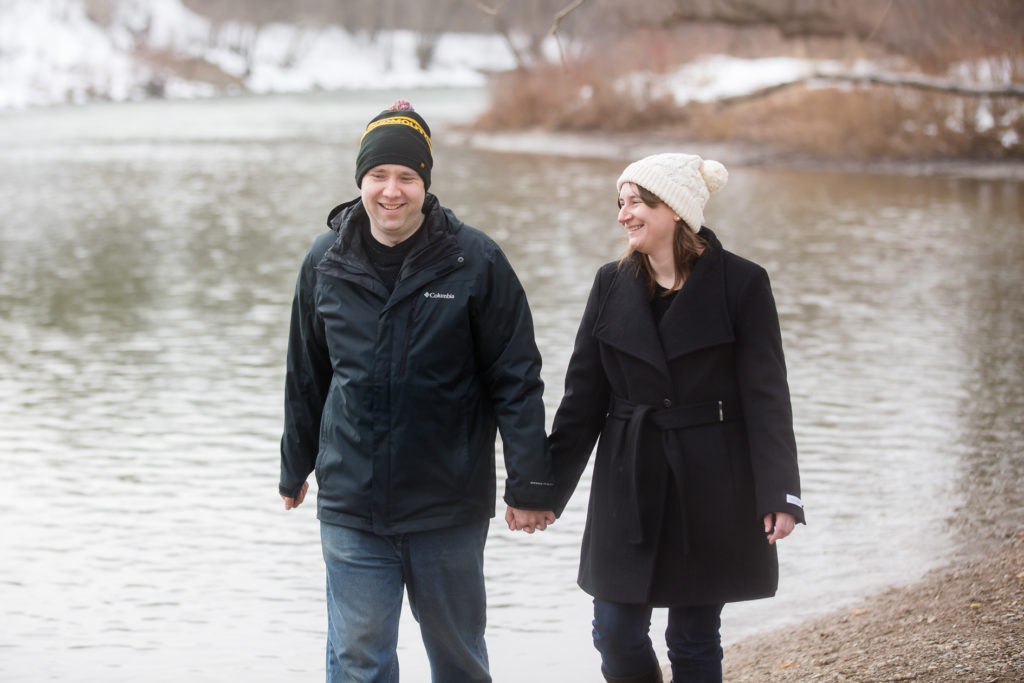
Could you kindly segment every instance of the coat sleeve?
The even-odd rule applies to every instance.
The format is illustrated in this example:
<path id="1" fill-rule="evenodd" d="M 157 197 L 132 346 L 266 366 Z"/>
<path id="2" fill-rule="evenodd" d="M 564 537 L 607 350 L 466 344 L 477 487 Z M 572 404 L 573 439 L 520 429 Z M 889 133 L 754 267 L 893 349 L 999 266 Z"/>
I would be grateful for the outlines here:
<path id="1" fill-rule="evenodd" d="M 605 421 L 610 400 L 610 387 L 601 361 L 598 343 L 594 331 L 601 305 L 602 276 L 599 272 L 592 287 L 578 330 L 566 373 L 564 393 L 554 419 L 549 441 L 555 478 L 558 488 L 558 501 L 554 512 L 560 516 L 570 499 L 582 475 Z"/>
<path id="2" fill-rule="evenodd" d="M 741 398 L 749 443 L 749 449 L 754 479 L 757 510 L 762 516 L 774 512 L 789 512 L 801 523 L 805 521 L 801 495 L 791 403 L 777 311 L 767 272 L 759 266 L 745 287 L 741 296 L 736 324 L 736 356 Z"/>
<path id="3" fill-rule="evenodd" d="M 319 444 L 320 423 L 332 374 L 332 368 L 324 334 L 323 322 L 316 310 L 314 295 L 316 276 L 315 268 L 319 255 L 314 247 L 306 256 L 297 279 L 292 305 L 287 356 L 283 434 L 281 442 L 281 467 L 279 489 L 281 496 L 295 497 L 310 473 L 314 470 Z"/>
<path id="4" fill-rule="evenodd" d="M 504 254 L 496 246 L 491 255 L 481 291 L 473 311 L 473 334 L 483 382 L 494 410 L 502 440 L 506 473 L 504 500 L 509 506 L 529 510 L 553 510 L 555 489 L 546 439 L 540 354 L 536 344 L 532 316 L 524 289 Z"/>

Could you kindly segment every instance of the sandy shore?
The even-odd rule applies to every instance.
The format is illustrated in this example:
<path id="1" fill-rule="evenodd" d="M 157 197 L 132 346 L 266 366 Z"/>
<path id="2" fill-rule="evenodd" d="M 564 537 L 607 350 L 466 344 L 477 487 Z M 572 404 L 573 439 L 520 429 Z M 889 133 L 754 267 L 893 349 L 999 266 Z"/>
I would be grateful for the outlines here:
<path id="1" fill-rule="evenodd" d="M 1024 682 L 1024 526 L 1007 539 L 997 541 L 951 566 L 931 572 L 923 580 L 908 587 L 888 590 L 865 600 L 860 604 L 792 628 L 745 640 L 726 649 L 723 674 L 726 681 L 923 681 Z"/>

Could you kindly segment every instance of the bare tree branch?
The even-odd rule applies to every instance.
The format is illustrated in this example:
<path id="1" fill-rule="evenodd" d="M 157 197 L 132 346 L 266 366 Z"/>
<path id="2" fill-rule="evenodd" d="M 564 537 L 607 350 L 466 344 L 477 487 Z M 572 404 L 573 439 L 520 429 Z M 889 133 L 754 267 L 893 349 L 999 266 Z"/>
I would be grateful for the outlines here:
<path id="1" fill-rule="evenodd" d="M 560 59 L 564 70 L 568 70 L 568 66 L 560 37 L 558 33 L 562 20 L 578 8 L 585 4 L 586 0 L 573 0 L 575 1 L 561 10 L 555 15 L 553 23 L 548 34 L 554 37 L 559 50 Z"/>
<path id="2" fill-rule="evenodd" d="M 504 39 L 508 46 L 519 69 L 526 69 L 526 62 L 516 45 L 508 26 L 504 20 L 501 13 L 504 8 L 508 5 L 509 0 L 504 0 L 494 7 L 489 6 L 478 0 L 475 4 L 479 9 L 493 18 L 495 29 Z"/>
<path id="3" fill-rule="evenodd" d="M 866 38 L 867 41 L 871 41 L 875 36 L 882 25 L 893 5 L 893 0 L 889 0 L 889 1 L 874 27 L 870 33 Z"/>
<path id="4" fill-rule="evenodd" d="M 423 1 L 417 6 L 417 10 L 420 14 L 416 32 L 417 36 L 416 53 L 421 69 L 428 69 L 433 61 L 438 42 L 461 4 L 461 0 L 432 0 L 432 2 Z"/>
<path id="5" fill-rule="evenodd" d="M 1012 84 L 996 87 L 989 87 L 964 84 L 921 76 L 911 77 L 881 74 L 869 75 L 825 74 L 818 73 L 805 77 L 767 86 L 751 92 L 739 95 L 721 98 L 712 102 L 715 107 L 722 108 L 762 98 L 791 87 L 813 83 L 845 83 L 849 84 L 894 87 L 899 87 L 971 97 L 1004 97 L 1024 99 L 1024 86 Z"/>
<path id="6" fill-rule="evenodd" d="M 479 1 L 475 2 L 478 9 L 493 17 L 497 17 L 507 4 L 508 4 L 509 0 L 504 0 L 495 7 L 492 7 Z"/>
<path id="7" fill-rule="evenodd" d="M 869 35 L 879 22 L 874 26 L 866 22 L 864 16 L 870 8 L 868 2 L 846 3 L 833 0 L 675 0 L 674 8 L 668 16 L 653 21 L 641 22 L 628 22 L 634 25 L 663 28 L 688 23 L 718 24 L 740 28 L 763 26 L 773 26 L 785 37 L 819 36 L 824 37 L 840 37 L 851 35 L 864 38 Z M 873 0 L 877 5 L 881 0 Z"/>
<path id="8" fill-rule="evenodd" d="M 558 12 L 555 16 L 554 21 L 549 32 L 550 35 L 557 36 L 557 33 L 560 27 L 561 21 L 578 8 L 585 4 L 586 0 L 575 0 L 571 4 Z"/>
<path id="9" fill-rule="evenodd" d="M 1010 84 L 993 87 L 970 85 L 923 77 L 908 78 L 878 74 L 862 76 L 850 75 L 827 75 L 815 77 L 819 80 L 899 87 L 905 87 L 921 90 L 941 92 L 951 94 L 978 97 L 1001 97 L 1024 98 L 1024 85 Z"/>

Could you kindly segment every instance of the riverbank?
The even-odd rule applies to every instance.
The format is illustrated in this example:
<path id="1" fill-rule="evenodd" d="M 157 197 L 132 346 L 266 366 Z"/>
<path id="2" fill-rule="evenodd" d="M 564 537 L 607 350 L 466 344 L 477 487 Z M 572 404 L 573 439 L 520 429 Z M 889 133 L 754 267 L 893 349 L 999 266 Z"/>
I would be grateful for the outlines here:
<path id="1" fill-rule="evenodd" d="M 1024 526 L 1007 539 L 997 541 L 949 567 L 933 571 L 914 585 L 887 590 L 856 605 L 795 627 L 747 639 L 727 648 L 724 661 L 725 681 L 935 681 L 1008 682 L 1024 680 Z"/>
<path id="2" fill-rule="evenodd" d="M 720 161 L 727 166 L 772 166 L 866 173 L 957 177 L 984 180 L 1011 180 L 1024 182 L 1024 161 L 1005 160 L 957 159 L 906 161 L 839 161 L 802 155 L 765 145 L 753 145 L 689 140 L 672 131 L 656 131 L 636 133 L 571 133 L 534 130 L 491 132 L 461 127 L 445 131 L 445 144 L 499 152 L 587 158 L 611 158 L 633 160 L 652 154 L 670 151 L 681 151 Z"/>

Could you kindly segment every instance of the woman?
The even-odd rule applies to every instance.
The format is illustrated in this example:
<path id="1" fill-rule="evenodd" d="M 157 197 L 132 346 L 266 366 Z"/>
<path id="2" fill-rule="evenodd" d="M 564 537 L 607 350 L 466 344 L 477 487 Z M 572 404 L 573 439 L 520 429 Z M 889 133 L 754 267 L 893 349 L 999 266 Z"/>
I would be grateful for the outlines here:
<path id="1" fill-rule="evenodd" d="M 629 165 L 619 178 L 619 220 L 629 243 L 624 257 L 599 269 L 580 325 L 550 439 L 560 493 L 559 514 L 569 500 L 599 435 L 578 582 L 594 599 L 594 639 L 607 681 L 662 681 L 659 665 L 648 633 L 652 607 L 670 608 L 666 636 L 674 681 L 721 681 L 720 614 L 724 603 L 772 596 L 777 589 L 778 569 L 775 542 L 788 535 L 803 517 L 791 408 L 777 314 L 767 272 L 760 266 L 724 250 L 716 235 L 703 225 L 703 208 L 710 195 L 724 185 L 728 176 L 721 163 L 676 153 L 650 156 Z"/>

